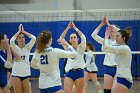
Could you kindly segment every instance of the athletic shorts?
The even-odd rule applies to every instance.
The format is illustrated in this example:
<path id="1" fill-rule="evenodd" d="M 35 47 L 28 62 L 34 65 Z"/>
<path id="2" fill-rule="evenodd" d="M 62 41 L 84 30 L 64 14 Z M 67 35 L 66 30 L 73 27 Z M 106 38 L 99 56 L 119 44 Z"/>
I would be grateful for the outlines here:
<path id="1" fill-rule="evenodd" d="M 129 89 L 131 88 L 132 84 L 132 83 L 127 80 L 126 79 L 121 77 L 117 77 L 117 83 L 119 83 L 125 86 Z"/>
<path id="2" fill-rule="evenodd" d="M 11 77 L 16 77 L 20 78 L 21 82 L 22 81 L 26 79 L 30 77 L 28 76 L 23 77 L 17 76 L 13 76 Z"/>
<path id="3" fill-rule="evenodd" d="M 87 68 L 84 69 L 84 70 L 89 73 L 97 73 L 97 71 L 91 71 L 87 70 Z"/>
<path id="4" fill-rule="evenodd" d="M 66 73 L 66 77 L 68 77 L 72 79 L 74 81 L 77 79 L 85 77 L 84 76 L 84 70 L 80 68 L 76 68 L 78 69 L 74 69 L 68 70 L 70 71 Z"/>
<path id="5" fill-rule="evenodd" d="M 62 86 L 56 86 L 52 87 L 44 89 L 40 89 L 40 93 L 52 93 L 62 90 Z"/>
<path id="6" fill-rule="evenodd" d="M 1 75 L 0 78 L 0 87 L 2 88 L 6 87 L 8 81 L 7 80 L 7 75 Z"/>
<path id="7" fill-rule="evenodd" d="M 105 66 L 104 74 L 106 74 L 112 76 L 114 79 L 114 77 L 116 74 L 117 67 L 115 66 Z"/>

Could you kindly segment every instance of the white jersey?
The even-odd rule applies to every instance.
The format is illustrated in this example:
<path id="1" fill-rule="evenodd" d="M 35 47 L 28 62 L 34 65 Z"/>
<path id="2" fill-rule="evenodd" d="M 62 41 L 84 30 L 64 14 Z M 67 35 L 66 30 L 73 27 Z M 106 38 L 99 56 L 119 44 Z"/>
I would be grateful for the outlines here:
<path id="1" fill-rule="evenodd" d="M 66 51 L 56 48 L 49 47 L 45 49 L 45 52 L 41 53 L 39 53 L 35 52 L 33 56 L 33 59 L 37 60 L 35 61 L 39 63 L 40 74 L 39 79 L 39 88 L 42 89 L 52 87 L 61 85 L 60 71 L 59 66 L 59 59 L 62 58 L 74 58 L 78 55 L 77 54 L 76 52 L 72 52 Z"/>
<path id="2" fill-rule="evenodd" d="M 36 37 L 32 35 L 30 38 L 31 38 L 30 42 L 23 47 L 22 49 L 18 47 L 15 43 L 16 38 L 14 37 L 11 38 L 10 43 L 13 48 L 13 50 L 14 48 L 16 52 L 21 56 L 21 60 L 18 62 L 17 63 L 14 59 L 14 63 L 12 69 L 12 75 L 17 76 L 23 77 L 31 75 L 30 66 L 29 58 L 30 56 L 30 51 L 32 48 L 36 40 Z"/>
<path id="3" fill-rule="evenodd" d="M 116 64 L 115 59 L 114 61 L 115 55 L 112 53 L 105 53 L 105 57 L 104 60 L 103 65 L 111 66 L 115 66 Z M 100 42 L 100 44 L 104 42 L 104 38 L 103 38 L 98 35 L 99 30 L 96 30 L 96 28 L 92 34 L 92 36 L 99 44 Z M 111 41 L 113 40 L 109 39 L 109 45 L 115 45 L 116 43 L 116 41 Z"/>
<path id="4" fill-rule="evenodd" d="M 131 50 L 128 45 L 115 45 L 117 46 L 110 45 L 109 46 L 108 41 L 106 38 L 105 43 L 105 48 L 103 45 L 103 50 L 106 52 L 110 52 L 115 54 L 115 60 L 117 64 L 117 68 L 116 77 L 119 77 L 126 78 L 128 81 L 133 82 L 131 72 L 131 63 L 132 57 Z"/>
<path id="5" fill-rule="evenodd" d="M 87 52 L 85 52 L 85 55 L 86 67 L 88 71 L 98 71 L 98 69 L 95 63 L 95 56 L 94 56 L 92 51 L 91 50 Z"/>
<path id="6" fill-rule="evenodd" d="M 76 51 L 78 54 L 76 58 L 72 59 L 69 58 L 67 61 L 66 67 L 65 68 L 66 73 L 67 72 L 72 69 L 75 68 L 73 69 L 80 68 L 84 69 L 86 67 L 84 59 L 84 53 L 86 45 L 86 39 L 84 35 L 82 35 L 81 38 L 81 42 L 78 46 L 76 50 L 71 46 L 68 46 L 67 50 L 70 51 Z"/>
<path id="7" fill-rule="evenodd" d="M 115 55 L 112 53 L 107 53 L 106 51 L 104 60 L 103 65 L 111 66 L 115 66 L 116 64 L 115 59 Z M 109 45 L 115 45 L 116 43 L 116 41 L 112 41 L 110 38 L 108 41 Z"/>

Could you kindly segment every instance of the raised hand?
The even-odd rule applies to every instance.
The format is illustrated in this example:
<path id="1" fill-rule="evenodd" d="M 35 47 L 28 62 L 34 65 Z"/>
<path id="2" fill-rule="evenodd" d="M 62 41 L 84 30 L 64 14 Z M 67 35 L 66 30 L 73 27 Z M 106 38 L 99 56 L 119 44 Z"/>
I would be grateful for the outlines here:
<path id="1" fill-rule="evenodd" d="M 74 23 L 73 22 L 72 20 L 71 23 L 71 27 L 75 29 L 76 27 Z"/>
<path id="2" fill-rule="evenodd" d="M 8 40 L 1 40 L 1 45 L 6 51 L 10 49 L 10 44 L 9 46 Z"/>
<path id="3" fill-rule="evenodd" d="M 70 21 L 67 27 L 69 30 L 71 27 L 71 25 L 72 21 Z"/>
<path id="4" fill-rule="evenodd" d="M 21 34 L 24 30 L 24 28 L 22 24 L 20 24 L 19 27 L 19 31 Z"/>
<path id="5" fill-rule="evenodd" d="M 107 26 L 111 26 L 111 25 L 106 17 L 105 16 L 105 21 L 107 25 Z"/>
<path id="6" fill-rule="evenodd" d="M 106 16 L 104 16 L 104 18 L 102 20 L 101 24 L 102 26 L 107 24 L 106 19 L 107 21 Z"/>
<path id="7" fill-rule="evenodd" d="M 106 27 L 105 38 L 109 38 L 110 34 L 112 30 L 112 28 L 110 27 Z"/>
<path id="8" fill-rule="evenodd" d="M 18 32 L 20 32 L 21 34 L 22 30 L 22 24 L 20 24 L 18 28 Z"/>

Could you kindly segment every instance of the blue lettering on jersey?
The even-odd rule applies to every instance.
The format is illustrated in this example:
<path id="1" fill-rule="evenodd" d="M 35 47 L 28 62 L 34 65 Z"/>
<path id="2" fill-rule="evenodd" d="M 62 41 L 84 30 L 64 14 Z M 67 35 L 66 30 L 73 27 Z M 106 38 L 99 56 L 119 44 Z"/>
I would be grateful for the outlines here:
<path id="1" fill-rule="evenodd" d="M 48 64 L 48 56 L 46 55 L 42 55 L 41 54 L 40 59 L 41 64 Z"/>
<path id="2" fill-rule="evenodd" d="M 48 49 L 48 48 L 44 50 L 47 52 L 51 52 L 52 50 L 53 49 Z"/>
<path id="3" fill-rule="evenodd" d="M 25 60 L 25 55 L 22 55 L 21 58 L 23 60 Z"/>
<path id="4" fill-rule="evenodd" d="M 67 51 L 71 51 L 72 53 L 72 49 L 70 48 L 68 48 Z"/>

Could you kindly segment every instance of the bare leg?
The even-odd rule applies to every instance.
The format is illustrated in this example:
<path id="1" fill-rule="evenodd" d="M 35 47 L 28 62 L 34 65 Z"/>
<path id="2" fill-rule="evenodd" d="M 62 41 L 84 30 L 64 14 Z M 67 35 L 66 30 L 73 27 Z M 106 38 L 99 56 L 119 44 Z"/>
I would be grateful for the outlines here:
<path id="1" fill-rule="evenodd" d="M 90 76 L 92 80 L 95 85 L 95 86 L 98 91 L 98 93 L 102 93 L 102 89 L 100 83 L 98 82 L 97 75 L 96 73 L 90 73 Z"/>
<path id="2" fill-rule="evenodd" d="M 30 93 L 29 80 L 29 78 L 26 79 L 22 81 L 22 85 L 23 93 Z"/>
<path id="3" fill-rule="evenodd" d="M 84 76 L 84 84 L 85 82 L 84 87 L 84 93 L 87 89 L 87 83 L 90 77 L 90 74 L 89 73 L 85 71 Z"/>
<path id="4" fill-rule="evenodd" d="M 84 85 L 84 78 L 80 78 L 76 80 L 75 79 L 75 84 L 77 91 L 77 93 L 83 93 Z"/>
<path id="5" fill-rule="evenodd" d="M 5 88 L 0 88 L 2 89 L 2 93 L 10 93 L 9 88 L 8 86 L 3 87 Z"/>
<path id="6" fill-rule="evenodd" d="M 125 86 L 119 83 L 115 82 L 114 82 L 111 93 L 128 93 L 128 88 Z"/>
<path id="7" fill-rule="evenodd" d="M 64 93 L 72 93 L 74 83 L 72 79 L 71 78 L 65 77 L 64 84 Z"/>
<path id="8" fill-rule="evenodd" d="M 2 93 L 2 90 L 0 86 L 0 93 Z"/>
<path id="9" fill-rule="evenodd" d="M 106 74 L 104 76 L 104 89 L 111 89 L 113 84 L 113 77 Z"/>
<path id="10" fill-rule="evenodd" d="M 15 93 L 22 93 L 22 86 L 20 78 L 16 77 L 12 77 L 12 82 L 14 89 Z"/>

